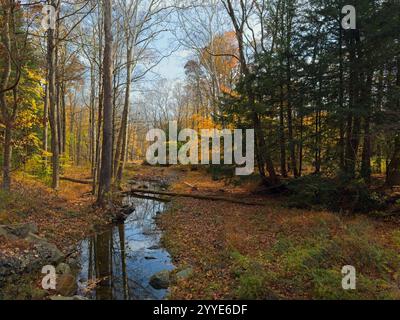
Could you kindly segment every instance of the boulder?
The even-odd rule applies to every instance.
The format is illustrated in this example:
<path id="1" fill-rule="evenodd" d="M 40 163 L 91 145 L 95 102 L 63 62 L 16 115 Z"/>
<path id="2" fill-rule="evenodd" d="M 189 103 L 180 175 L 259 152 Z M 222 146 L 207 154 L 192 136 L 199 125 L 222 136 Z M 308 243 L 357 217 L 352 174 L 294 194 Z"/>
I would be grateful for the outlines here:
<path id="1" fill-rule="evenodd" d="M 4 280 L 11 275 L 17 273 L 23 268 L 21 260 L 20 261 L 17 257 L 2 255 L 0 255 L 0 282 Z M 0 288 L 1 286 L 1 282 L 0 284 Z"/>
<path id="2" fill-rule="evenodd" d="M 76 278 L 70 274 L 62 274 L 64 275 L 59 275 L 57 278 L 56 291 L 62 296 L 68 297 L 73 296 L 75 295 L 78 289 Z"/>
<path id="3" fill-rule="evenodd" d="M 71 274 L 71 268 L 68 264 L 64 263 L 60 263 L 56 268 L 56 273 L 60 275 L 69 274 Z"/>
<path id="4" fill-rule="evenodd" d="M 48 242 L 44 239 L 39 237 L 38 236 L 31 233 L 24 239 L 33 244 L 41 260 L 42 265 L 43 264 L 56 264 L 62 260 L 63 260 L 64 256 L 63 254 L 55 245 Z"/>
<path id="5" fill-rule="evenodd" d="M 30 223 L 25 223 L 27 224 L 8 225 L 4 225 L 0 226 L 0 236 L 2 236 L 6 238 L 11 240 L 22 239 L 26 238 L 30 233 L 34 234 L 38 232 L 38 229 L 36 224 Z"/>
<path id="6" fill-rule="evenodd" d="M 176 273 L 176 280 L 179 281 L 186 280 L 192 276 L 193 274 L 193 270 L 192 268 L 188 268 Z"/>
<path id="7" fill-rule="evenodd" d="M 150 282 L 149 282 L 152 287 L 158 290 L 164 289 L 168 289 L 168 288 L 170 285 L 170 273 L 168 270 L 164 270 L 155 274 L 151 277 Z"/>
<path id="8" fill-rule="evenodd" d="M 50 296 L 49 299 L 53 301 L 72 301 L 75 299 L 72 297 L 56 296 Z"/>
<path id="9" fill-rule="evenodd" d="M 90 300 L 82 296 L 75 296 L 71 297 L 59 296 L 50 296 L 49 299 L 53 301 L 83 301 Z"/>
<path id="10" fill-rule="evenodd" d="M 30 249 L 25 251 L 19 255 L 0 255 L 0 283 L 2 278 L 24 273 L 31 273 L 41 269 L 44 265 L 56 265 L 64 259 L 64 255 L 55 245 L 50 243 L 36 235 L 37 227 L 35 224 L 30 223 L 26 224 L 0 226 L 0 235 L 10 240 L 15 240 L 22 239 L 28 242 L 32 245 Z"/>
<path id="11" fill-rule="evenodd" d="M 77 295 L 73 297 L 73 300 L 76 301 L 88 301 L 89 299 L 85 297 Z"/>
<path id="12" fill-rule="evenodd" d="M 69 257 L 66 262 L 67 262 L 67 263 L 70 267 L 75 269 L 76 268 L 78 267 L 79 263 L 76 258 L 72 257 Z"/>

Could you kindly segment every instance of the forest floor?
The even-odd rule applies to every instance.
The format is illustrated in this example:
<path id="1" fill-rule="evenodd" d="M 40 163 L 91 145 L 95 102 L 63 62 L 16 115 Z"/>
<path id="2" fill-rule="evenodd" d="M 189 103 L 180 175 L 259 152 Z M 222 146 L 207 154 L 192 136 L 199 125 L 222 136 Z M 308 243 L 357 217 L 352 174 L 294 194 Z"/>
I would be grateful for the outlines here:
<path id="1" fill-rule="evenodd" d="M 94 232 L 96 228 L 110 222 L 110 217 L 104 214 L 103 210 L 94 207 L 95 198 L 91 193 L 91 186 L 78 184 L 65 181 L 60 182 L 60 191 L 55 191 L 47 186 L 45 183 L 36 177 L 23 173 L 19 173 L 13 177 L 12 191 L 8 193 L 0 192 L 0 224 L 35 223 L 38 227 L 38 235 L 57 245 L 58 248 L 64 252 L 68 252 L 75 247 L 76 242 Z M 70 177 L 82 180 L 82 176 L 89 176 L 89 169 L 79 168 L 69 168 L 66 174 Z M 7 242 L 4 238 L 0 245 L 0 249 L 7 247 Z"/>
<path id="2" fill-rule="evenodd" d="M 111 217 L 101 209 L 94 206 L 95 198 L 91 193 L 91 186 L 62 181 L 60 183 L 60 191 L 55 191 L 47 186 L 48 182 L 35 176 L 20 172 L 16 172 L 13 177 L 11 192 L 0 191 L 0 225 L 13 225 L 31 223 L 35 224 L 38 230 L 37 235 L 52 244 L 56 245 L 66 256 L 75 253 L 77 243 L 83 239 L 107 226 L 111 221 Z M 39 269 L 37 273 L 18 275 L 8 278 L 5 287 L 1 289 L 0 299 L 40 299 L 45 295 L 40 286 L 42 276 Z M 34 251 L 33 246 L 25 240 L 11 240 L 0 236 L 0 253 L 6 262 L 15 258 L 21 260 Z M 66 170 L 65 174 L 76 179 L 90 176 L 89 169 L 72 167 Z"/>
<path id="3" fill-rule="evenodd" d="M 400 299 L 400 231 L 398 222 L 374 219 L 364 215 L 343 216 L 329 212 L 300 210 L 288 208 L 284 199 L 271 196 L 255 196 L 252 191 L 258 187 L 254 181 L 235 186 L 223 180 L 215 181 L 205 171 L 195 171 L 185 170 L 179 174 L 180 179 L 171 186 L 171 190 L 179 192 L 229 197 L 263 203 L 266 206 L 249 206 L 225 202 L 177 198 L 168 212 L 162 216 L 160 224 L 164 231 L 163 242 L 172 255 L 179 270 L 191 267 L 194 271 L 190 279 L 178 282 L 171 290 L 170 299 Z M 357 273 L 357 290 L 344 291 L 342 285 L 342 268 L 347 265 L 355 266 Z"/>
<path id="4" fill-rule="evenodd" d="M 206 171 L 192 171 L 186 168 L 159 168 L 144 166 L 130 165 L 125 175 L 127 180 L 168 180 L 171 185 L 169 191 L 195 194 L 219 196 L 261 203 L 264 206 L 251 206 L 219 201 L 201 200 L 186 198 L 174 198 L 169 210 L 157 221 L 164 232 L 163 243 L 171 254 L 178 271 L 189 267 L 193 269 L 191 277 L 175 284 L 171 289 L 170 299 L 400 299 L 400 255 L 400 223 L 371 218 L 365 215 L 344 216 L 329 212 L 300 210 L 288 208 L 284 198 L 256 195 L 252 192 L 257 188 L 257 180 L 238 183 L 226 180 L 215 181 Z M 0 193 L 0 225 L 33 222 L 39 227 L 38 235 L 55 244 L 66 254 L 74 249 L 79 241 L 109 225 L 113 216 L 109 213 L 93 206 L 95 199 L 90 193 L 91 186 L 62 181 L 59 193 L 55 192 L 35 177 L 20 173 L 15 175 L 11 193 Z M 342 268 L 346 265 L 353 265 L 357 271 L 357 290 L 345 292 L 342 288 Z M 0 240 L 0 254 L 18 255 L 29 249 L 25 243 Z M 34 292 L 39 286 L 39 282 L 35 288 L 28 290 L 19 288 L 11 292 L 13 298 L 35 298 Z M 89 170 L 78 168 L 69 168 L 64 174 L 69 177 L 79 179 L 89 176 Z"/>

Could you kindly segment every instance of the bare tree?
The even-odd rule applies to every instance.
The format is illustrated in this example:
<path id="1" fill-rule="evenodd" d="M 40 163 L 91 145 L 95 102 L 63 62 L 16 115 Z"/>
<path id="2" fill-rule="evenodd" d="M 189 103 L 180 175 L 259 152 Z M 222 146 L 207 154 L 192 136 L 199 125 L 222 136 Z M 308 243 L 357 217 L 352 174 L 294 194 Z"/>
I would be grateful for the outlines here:
<path id="1" fill-rule="evenodd" d="M 103 104 L 104 108 L 103 125 L 103 133 L 102 152 L 100 174 L 99 184 L 98 201 L 99 203 L 103 203 L 107 194 L 111 191 L 112 175 L 112 107 L 113 109 L 112 100 L 113 96 L 112 73 L 112 48 L 113 44 L 112 27 L 112 0 L 103 0 L 104 28 L 105 44 L 103 62 Z"/>

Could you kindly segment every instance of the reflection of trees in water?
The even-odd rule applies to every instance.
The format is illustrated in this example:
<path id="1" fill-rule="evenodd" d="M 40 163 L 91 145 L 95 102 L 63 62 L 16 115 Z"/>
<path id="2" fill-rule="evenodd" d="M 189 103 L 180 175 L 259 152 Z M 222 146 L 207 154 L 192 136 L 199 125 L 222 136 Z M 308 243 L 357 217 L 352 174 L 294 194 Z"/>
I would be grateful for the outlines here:
<path id="1" fill-rule="evenodd" d="M 112 277 L 113 273 L 112 262 L 112 246 L 113 248 L 112 233 L 108 232 L 100 235 L 95 236 L 91 242 L 90 246 L 90 252 L 89 256 L 94 260 L 89 262 L 89 270 L 88 274 L 93 276 L 93 271 L 96 279 L 102 279 L 98 290 L 96 290 L 96 298 L 102 300 L 107 300 L 112 298 Z M 94 249 L 92 252 L 92 248 Z"/>
<path id="2" fill-rule="evenodd" d="M 123 299 L 127 300 L 136 298 L 137 295 L 153 298 L 153 294 L 141 284 L 146 280 L 141 269 L 135 270 L 131 268 L 135 265 L 134 261 L 137 256 L 137 251 L 132 251 L 128 245 L 130 241 L 147 241 L 150 239 L 143 238 L 143 232 L 154 231 L 154 217 L 164 209 L 164 204 L 149 200 L 133 200 L 136 210 L 126 222 L 126 225 L 122 223 L 108 232 L 94 236 L 88 243 L 88 280 L 95 279 L 103 279 L 95 292 L 97 300 Z M 138 239 L 131 239 L 136 234 L 132 234 L 127 238 L 128 228 L 142 233 L 142 238 Z M 129 278 L 128 274 L 135 274 Z M 128 271 L 128 264 L 130 269 Z"/>
<path id="3" fill-rule="evenodd" d="M 128 280 L 126 269 L 126 262 L 125 241 L 125 225 L 121 223 L 118 227 L 118 231 L 120 248 L 121 266 L 122 274 L 123 290 L 124 300 L 128 300 L 129 295 Z"/>
<path id="4" fill-rule="evenodd" d="M 140 201 L 136 199 L 135 208 L 135 212 L 127 219 L 134 222 L 138 227 L 142 227 L 150 225 L 154 225 L 153 219 L 157 214 L 158 212 L 162 212 L 164 208 L 164 204 L 150 200 L 142 200 Z"/>

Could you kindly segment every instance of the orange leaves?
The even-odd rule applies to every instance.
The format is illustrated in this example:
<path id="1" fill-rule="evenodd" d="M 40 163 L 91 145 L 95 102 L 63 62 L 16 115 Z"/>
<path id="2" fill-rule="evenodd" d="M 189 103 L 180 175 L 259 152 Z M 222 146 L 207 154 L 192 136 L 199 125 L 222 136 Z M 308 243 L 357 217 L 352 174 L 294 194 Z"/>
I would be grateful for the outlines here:
<path id="1" fill-rule="evenodd" d="M 200 63 L 208 70 L 212 71 L 218 79 L 218 82 L 221 92 L 230 92 L 232 86 L 235 70 L 239 65 L 239 62 L 237 58 L 239 50 L 235 34 L 234 32 L 227 32 L 222 35 L 217 35 L 207 47 L 202 50 L 200 57 Z"/>

